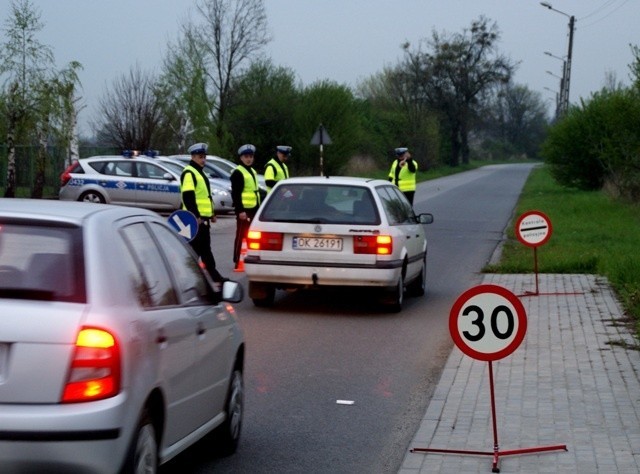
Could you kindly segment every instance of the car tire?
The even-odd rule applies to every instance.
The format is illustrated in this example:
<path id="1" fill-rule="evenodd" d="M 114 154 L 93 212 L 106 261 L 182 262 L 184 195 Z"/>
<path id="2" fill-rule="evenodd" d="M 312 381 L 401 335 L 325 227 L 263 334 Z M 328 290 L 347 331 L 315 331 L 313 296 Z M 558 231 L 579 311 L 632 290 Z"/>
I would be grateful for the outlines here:
<path id="1" fill-rule="evenodd" d="M 102 194 L 96 191 L 84 191 L 86 192 L 82 193 L 78 200 L 80 201 L 87 202 L 100 203 L 102 204 L 106 203 L 106 200 Z"/>
<path id="2" fill-rule="evenodd" d="M 139 422 L 126 459 L 121 474 L 133 474 L 156 473 L 158 466 L 158 451 L 157 436 L 151 419 L 145 409 L 142 415 Z"/>
<path id="3" fill-rule="evenodd" d="M 396 285 L 389 293 L 388 298 L 388 302 L 386 305 L 386 307 L 389 312 L 396 313 L 400 312 L 402 308 L 404 297 L 404 278 L 403 274 L 401 274 Z"/>
<path id="4" fill-rule="evenodd" d="M 242 372 L 239 369 L 235 368 L 232 373 L 225 405 L 225 409 L 226 419 L 214 432 L 217 447 L 221 456 L 229 456 L 236 452 L 239 444 L 243 418 L 244 402 L 244 388 Z"/>
<path id="5" fill-rule="evenodd" d="M 275 298 L 275 286 L 270 284 L 266 283 L 249 282 L 249 295 L 253 302 L 256 307 L 269 307 L 273 306 Z"/>
<path id="6" fill-rule="evenodd" d="M 411 282 L 407 287 L 407 292 L 410 296 L 419 297 L 424 295 L 426 291 L 426 257 L 422 262 L 421 270 L 419 274 L 416 279 Z"/>

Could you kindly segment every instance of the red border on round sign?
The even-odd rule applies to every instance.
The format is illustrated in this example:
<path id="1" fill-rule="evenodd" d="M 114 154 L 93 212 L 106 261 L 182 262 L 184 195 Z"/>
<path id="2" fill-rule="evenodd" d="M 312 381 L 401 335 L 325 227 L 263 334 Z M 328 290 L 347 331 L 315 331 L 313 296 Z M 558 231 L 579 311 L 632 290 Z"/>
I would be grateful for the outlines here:
<path id="1" fill-rule="evenodd" d="M 505 288 L 497 285 L 487 284 L 482 284 L 467 290 L 458 297 L 451 308 L 449 319 L 449 331 L 454 342 L 459 349 L 468 356 L 475 359 L 483 361 L 492 361 L 501 359 L 512 353 L 522 342 L 526 333 L 527 325 L 526 311 L 522 303 L 517 296 Z M 516 311 L 518 319 L 518 326 L 516 334 L 513 339 L 507 346 L 496 352 L 490 353 L 486 353 L 480 352 L 468 346 L 460 335 L 458 329 L 458 319 L 464 305 L 472 298 L 483 293 L 490 293 L 499 295 L 509 301 Z"/>
<path id="2" fill-rule="evenodd" d="M 550 219 L 543 212 L 539 211 L 528 211 L 520 216 L 516 223 L 515 228 L 515 232 L 518 239 L 523 245 L 530 247 L 536 247 L 544 245 L 550 238 L 552 233 L 552 225 Z M 548 229 L 547 235 L 540 242 L 534 243 L 527 242 L 520 234 L 520 225 L 523 220 L 532 215 L 537 215 L 546 221 Z"/>

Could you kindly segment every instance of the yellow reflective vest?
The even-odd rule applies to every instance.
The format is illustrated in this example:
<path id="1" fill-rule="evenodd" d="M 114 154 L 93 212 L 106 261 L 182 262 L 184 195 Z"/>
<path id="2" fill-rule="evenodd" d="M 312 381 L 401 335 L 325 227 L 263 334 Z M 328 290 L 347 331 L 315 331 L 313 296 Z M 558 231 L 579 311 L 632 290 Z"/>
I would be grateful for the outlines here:
<path id="1" fill-rule="evenodd" d="M 210 186 L 208 180 L 196 169 L 193 166 L 189 165 L 184 168 L 181 178 L 181 193 L 188 191 L 194 191 L 196 200 L 196 205 L 201 218 L 209 218 L 213 216 L 214 208 L 211 197 Z M 183 201 L 182 203 L 182 209 L 187 209 Z"/>
<path id="2" fill-rule="evenodd" d="M 396 178 L 396 169 L 398 166 L 399 161 L 396 159 L 392 164 L 388 177 L 389 177 L 392 183 L 396 184 L 401 191 L 416 191 L 416 178 L 418 166 L 417 162 L 413 160 L 416 170 L 415 172 L 411 172 L 406 165 L 400 169 L 397 181 Z"/>
<path id="3" fill-rule="evenodd" d="M 252 168 L 250 172 L 245 166 L 238 166 L 236 169 L 240 171 L 243 175 L 244 183 L 243 190 L 241 195 L 242 205 L 245 209 L 251 209 L 258 206 L 260 201 L 257 172 Z"/>
<path id="4" fill-rule="evenodd" d="M 272 158 L 265 166 L 264 176 L 266 183 L 272 180 L 276 182 L 289 177 L 289 174 L 287 165 L 276 158 Z M 267 185 L 267 190 L 271 191 L 271 187 Z"/>

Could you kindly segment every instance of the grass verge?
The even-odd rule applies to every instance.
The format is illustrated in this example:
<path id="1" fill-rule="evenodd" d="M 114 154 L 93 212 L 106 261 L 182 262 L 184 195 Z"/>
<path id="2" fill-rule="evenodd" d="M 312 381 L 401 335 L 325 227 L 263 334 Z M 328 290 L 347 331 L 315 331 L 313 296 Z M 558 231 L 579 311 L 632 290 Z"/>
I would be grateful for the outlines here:
<path id="1" fill-rule="evenodd" d="M 559 185 L 552 178 L 547 167 L 543 166 L 532 171 L 521 195 L 513 219 L 532 209 L 540 211 L 548 216 L 552 226 L 552 234 L 549 241 L 537 249 L 539 273 L 586 273 L 606 276 L 616 292 L 636 336 L 640 338 L 640 205 L 628 204 L 612 199 L 602 192 L 589 192 L 566 188 Z M 520 243 L 515 235 L 514 222 L 509 227 L 499 263 L 488 265 L 482 270 L 487 273 L 533 273 L 534 263 L 532 249 Z"/>

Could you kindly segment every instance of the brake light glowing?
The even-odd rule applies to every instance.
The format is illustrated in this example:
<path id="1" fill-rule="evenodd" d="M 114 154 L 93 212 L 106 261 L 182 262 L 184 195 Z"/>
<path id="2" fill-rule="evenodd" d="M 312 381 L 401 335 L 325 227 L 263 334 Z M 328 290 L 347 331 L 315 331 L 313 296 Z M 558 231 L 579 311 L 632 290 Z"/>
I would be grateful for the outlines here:
<path id="1" fill-rule="evenodd" d="M 71 364 L 68 379 L 63 392 L 62 403 L 76 403 L 104 399 L 116 395 L 120 389 L 120 356 L 118 344 L 113 335 L 106 330 L 95 328 L 83 328 L 77 336 L 74 354 Z"/>
<path id="2" fill-rule="evenodd" d="M 263 232 L 255 230 L 250 230 L 247 235 L 247 248 L 250 250 L 260 250 L 281 251 L 283 246 L 283 234 L 274 232 Z"/>
<path id="3" fill-rule="evenodd" d="M 353 245 L 354 245 L 353 250 L 354 254 L 366 254 L 389 255 L 393 252 L 393 240 L 391 236 L 385 235 L 367 235 L 365 236 L 358 236 L 354 238 Z"/>

